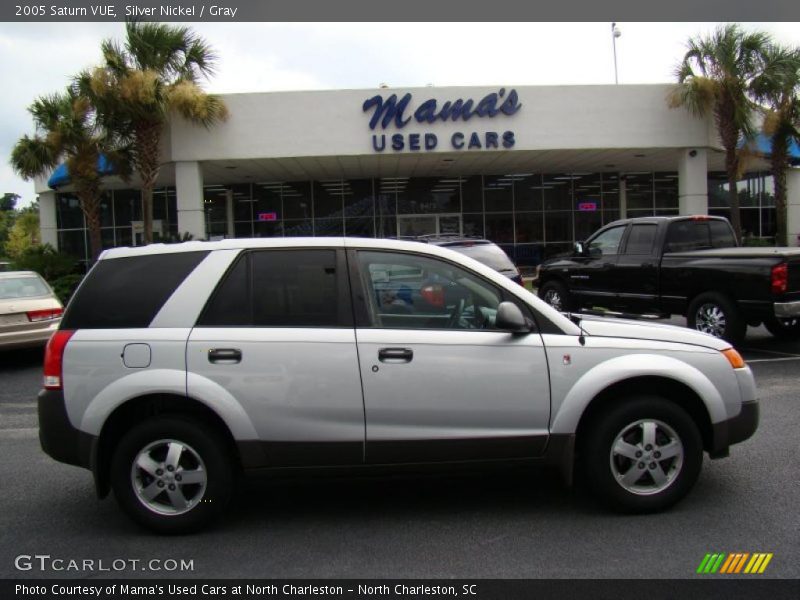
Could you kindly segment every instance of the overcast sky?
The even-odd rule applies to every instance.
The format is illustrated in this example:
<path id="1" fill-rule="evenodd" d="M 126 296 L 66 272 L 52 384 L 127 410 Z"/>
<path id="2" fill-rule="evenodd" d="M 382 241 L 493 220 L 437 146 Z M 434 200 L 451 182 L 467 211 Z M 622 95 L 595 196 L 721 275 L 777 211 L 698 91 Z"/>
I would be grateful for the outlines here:
<path id="1" fill-rule="evenodd" d="M 340 23 L 233 23 L 204 23 L 191 25 L 215 48 L 219 56 L 218 73 L 205 87 L 216 93 L 318 89 L 377 88 L 382 82 L 394 87 L 477 85 L 518 85 L 614 84 L 611 23 L 387 23 L 344 24 Z M 105 37 L 124 38 L 124 24 L 34 24 L 0 23 L 0 80 L 5 86 L 0 98 L 0 193 L 19 193 L 26 205 L 35 199 L 32 183 L 20 180 L 9 167 L 10 152 L 17 139 L 34 129 L 26 108 L 37 95 L 61 91 L 75 72 L 100 62 L 99 45 Z M 622 35 L 617 41 L 619 84 L 672 82 L 674 67 L 682 56 L 687 38 L 714 30 L 714 23 L 618 23 Z M 783 43 L 800 46 L 800 28 L 797 23 L 752 23 L 745 28 L 766 30 Z"/>

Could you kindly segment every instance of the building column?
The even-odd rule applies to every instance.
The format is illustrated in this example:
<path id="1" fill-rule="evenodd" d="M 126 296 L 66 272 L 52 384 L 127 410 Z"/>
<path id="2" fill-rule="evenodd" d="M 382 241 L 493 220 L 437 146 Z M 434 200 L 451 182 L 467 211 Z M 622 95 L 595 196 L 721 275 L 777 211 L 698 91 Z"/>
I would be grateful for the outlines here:
<path id="1" fill-rule="evenodd" d="M 226 209 L 227 231 L 227 238 L 235 238 L 234 211 L 234 203 L 233 192 L 230 188 L 226 193 Z"/>
<path id="2" fill-rule="evenodd" d="M 203 175 L 199 162 L 193 161 L 175 162 L 177 206 L 178 232 L 180 236 L 186 232 L 190 233 L 195 240 L 205 240 L 207 236 L 205 222 L 203 187 Z"/>
<path id="3" fill-rule="evenodd" d="M 679 183 L 679 215 L 703 215 L 708 214 L 708 195 L 707 180 L 708 176 L 707 153 L 706 149 L 686 149 L 681 156 L 678 167 Z"/>
<path id="4" fill-rule="evenodd" d="M 800 246 L 800 237 L 800 168 L 788 168 L 786 172 L 787 196 L 787 242 L 789 246 Z"/>
<path id="5" fill-rule="evenodd" d="M 57 221 L 56 214 L 56 191 L 49 191 L 38 194 L 39 206 L 40 240 L 40 244 L 50 244 L 53 248 L 58 249 Z"/>

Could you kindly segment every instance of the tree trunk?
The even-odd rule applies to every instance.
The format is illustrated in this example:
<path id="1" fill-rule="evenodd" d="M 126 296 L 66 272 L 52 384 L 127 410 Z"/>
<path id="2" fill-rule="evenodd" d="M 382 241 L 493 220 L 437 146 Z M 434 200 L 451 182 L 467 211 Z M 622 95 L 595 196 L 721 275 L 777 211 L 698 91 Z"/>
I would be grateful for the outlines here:
<path id="1" fill-rule="evenodd" d="M 776 224 L 776 231 L 775 242 L 777 246 L 784 246 L 788 245 L 786 198 L 787 193 L 785 169 L 787 165 L 788 145 L 786 139 L 780 136 L 776 136 L 772 138 L 771 170 L 774 182 L 775 194 Z"/>
<path id="2" fill-rule="evenodd" d="M 728 179 L 729 191 L 730 221 L 737 239 L 741 244 L 742 240 L 742 233 L 740 215 L 740 209 L 738 195 L 737 183 L 738 159 L 735 147 L 732 151 L 726 149 L 726 168 Z"/>
<path id="3" fill-rule="evenodd" d="M 153 243 L 153 188 L 160 169 L 160 158 L 159 153 L 162 123 L 146 123 L 136 128 L 136 135 L 134 163 L 142 181 L 142 195 L 143 241 L 145 245 Z"/>
<path id="4" fill-rule="evenodd" d="M 91 265 L 96 261 L 102 251 L 102 242 L 100 212 L 100 189 L 97 182 L 76 182 L 76 189 L 82 211 L 85 217 L 87 228 L 89 234 Z"/>

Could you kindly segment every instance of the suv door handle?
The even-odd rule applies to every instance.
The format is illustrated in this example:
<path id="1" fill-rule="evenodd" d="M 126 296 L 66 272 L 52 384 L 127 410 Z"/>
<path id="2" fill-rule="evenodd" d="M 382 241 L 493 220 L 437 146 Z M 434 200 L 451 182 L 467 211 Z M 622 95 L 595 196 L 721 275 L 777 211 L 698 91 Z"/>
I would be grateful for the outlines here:
<path id="1" fill-rule="evenodd" d="M 409 363 L 413 358 L 413 352 L 411 349 L 403 348 L 381 348 L 378 353 L 378 357 L 381 362 L 388 362 Z"/>
<path id="2" fill-rule="evenodd" d="M 208 353 L 208 358 L 209 362 L 217 364 L 237 364 L 241 362 L 242 356 L 241 350 L 233 348 L 225 348 L 223 349 L 210 349 Z"/>

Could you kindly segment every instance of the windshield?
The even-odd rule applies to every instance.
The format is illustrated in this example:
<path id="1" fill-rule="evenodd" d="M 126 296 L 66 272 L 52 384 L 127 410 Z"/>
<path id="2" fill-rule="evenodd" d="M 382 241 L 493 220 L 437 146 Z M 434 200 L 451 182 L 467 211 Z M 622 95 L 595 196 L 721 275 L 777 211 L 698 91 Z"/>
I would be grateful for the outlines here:
<path id="1" fill-rule="evenodd" d="M 32 275 L 27 276 L 0 278 L 0 300 L 43 296 L 50 295 L 50 291 L 44 282 L 38 276 Z"/>
<path id="2" fill-rule="evenodd" d="M 507 271 L 511 270 L 516 271 L 516 267 L 505 252 L 497 246 L 492 244 L 477 244 L 473 245 L 449 245 L 445 247 L 454 250 L 472 258 L 492 268 L 497 271 Z"/>

